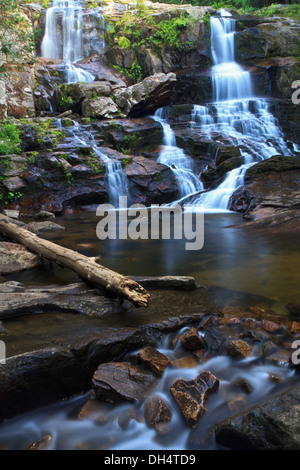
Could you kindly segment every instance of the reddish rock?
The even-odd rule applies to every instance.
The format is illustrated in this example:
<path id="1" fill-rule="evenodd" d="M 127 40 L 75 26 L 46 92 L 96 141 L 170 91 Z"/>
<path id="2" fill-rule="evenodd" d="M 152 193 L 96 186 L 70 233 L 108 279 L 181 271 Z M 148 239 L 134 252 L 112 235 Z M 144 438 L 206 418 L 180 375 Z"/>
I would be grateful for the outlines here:
<path id="1" fill-rule="evenodd" d="M 165 355 L 161 353 L 151 346 L 147 346 L 138 352 L 138 358 L 143 362 L 146 367 L 158 377 L 162 376 L 165 369 L 168 365 L 170 363 L 170 359 Z"/>
<path id="2" fill-rule="evenodd" d="M 191 381 L 187 381 L 180 378 L 169 388 L 182 413 L 188 425 L 194 427 L 202 416 L 206 410 L 205 403 L 210 393 L 211 393 L 217 390 L 219 386 L 219 381 L 210 371 L 204 371 Z"/>
<path id="3" fill-rule="evenodd" d="M 187 349 L 192 350 L 196 350 L 204 348 L 204 340 L 195 327 L 192 327 L 182 335 L 180 337 L 181 344 Z"/>
<path id="4" fill-rule="evenodd" d="M 181 358 L 176 359 L 172 361 L 171 360 L 171 365 L 176 368 L 192 368 L 197 366 L 198 365 L 198 361 L 196 359 L 193 355 L 189 355 Z"/>
<path id="5" fill-rule="evenodd" d="M 251 345 L 246 342 L 242 340 L 233 340 L 229 342 L 227 346 L 227 354 L 234 357 L 245 358 L 250 356 L 252 352 L 252 348 Z"/>
<path id="6" fill-rule="evenodd" d="M 153 375 L 144 371 L 138 367 L 124 363 L 114 362 L 101 364 L 95 372 L 92 379 L 92 393 L 97 399 L 113 403 L 123 402 L 123 400 L 132 401 L 137 401 L 143 398 L 155 380 Z"/>

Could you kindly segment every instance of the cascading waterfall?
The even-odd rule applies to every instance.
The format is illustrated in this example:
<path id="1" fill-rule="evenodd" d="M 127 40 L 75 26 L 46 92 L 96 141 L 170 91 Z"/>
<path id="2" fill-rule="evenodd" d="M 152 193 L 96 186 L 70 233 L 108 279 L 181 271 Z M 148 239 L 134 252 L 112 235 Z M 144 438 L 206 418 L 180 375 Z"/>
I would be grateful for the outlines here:
<path id="1" fill-rule="evenodd" d="M 267 100 L 254 97 L 252 89 L 251 75 L 234 61 L 234 47 L 235 21 L 227 11 L 219 10 L 220 17 L 211 17 L 211 46 L 213 62 L 212 74 L 214 101 L 211 106 L 195 106 L 192 115 L 192 127 L 199 125 L 206 136 L 210 136 L 214 132 L 222 133 L 229 144 L 240 148 L 240 153 L 244 160 L 243 165 L 227 173 L 222 183 L 215 189 L 200 196 L 195 200 L 195 204 L 203 204 L 206 210 L 227 210 L 229 198 L 236 189 L 243 184 L 245 174 L 248 168 L 259 160 L 263 160 L 277 154 L 283 154 L 287 156 L 293 154 L 285 142 L 281 131 L 274 116 L 268 110 L 268 104 Z"/>
<path id="2" fill-rule="evenodd" d="M 153 117 L 154 120 L 160 123 L 163 129 L 164 137 L 163 143 L 164 147 L 158 158 L 158 162 L 169 166 L 172 170 L 177 180 L 178 186 L 179 199 L 183 198 L 188 195 L 203 190 L 203 185 L 198 178 L 194 175 L 193 168 L 193 162 L 191 158 L 185 154 L 183 150 L 177 147 L 175 135 L 170 125 L 167 121 L 168 117 L 168 112 L 167 108 L 159 108 Z"/>
<path id="3" fill-rule="evenodd" d="M 88 148 L 92 148 L 94 156 L 99 159 L 100 162 L 104 164 L 105 168 L 105 176 L 109 201 L 115 208 L 119 208 L 119 196 L 126 196 L 129 202 L 130 198 L 128 186 L 128 178 L 122 167 L 122 163 L 109 157 L 103 153 L 100 146 L 96 142 L 92 133 L 84 130 L 75 120 L 74 125 L 65 129 L 66 136 L 71 138 L 74 145 L 74 140 L 78 145 L 79 147 Z M 57 120 L 57 126 L 59 126 L 59 120 Z"/>
<path id="4" fill-rule="evenodd" d="M 67 83 L 84 82 L 93 82 L 95 77 L 89 72 L 75 66 L 74 64 L 84 58 L 83 49 L 83 21 L 82 23 L 83 10 L 78 0 L 53 0 L 52 6 L 46 10 L 45 32 L 41 47 L 41 52 L 43 57 L 55 59 L 62 59 L 65 63 L 67 78 Z"/>

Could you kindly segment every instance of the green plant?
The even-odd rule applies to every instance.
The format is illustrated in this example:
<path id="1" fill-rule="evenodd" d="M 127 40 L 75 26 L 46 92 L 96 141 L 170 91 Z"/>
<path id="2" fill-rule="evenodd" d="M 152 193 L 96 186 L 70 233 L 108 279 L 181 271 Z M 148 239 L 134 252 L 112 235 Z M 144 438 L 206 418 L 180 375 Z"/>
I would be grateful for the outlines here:
<path id="1" fill-rule="evenodd" d="M 13 121 L 5 121 L 0 124 L 0 155 L 6 155 L 17 154 L 21 152 L 19 145 L 21 141 L 19 135 L 19 131 L 16 125 Z M 2 159 L 2 165 L 4 162 Z"/>
<path id="2" fill-rule="evenodd" d="M 72 106 L 74 103 L 73 98 L 71 96 L 67 96 L 63 95 L 60 100 L 60 105 L 64 107 L 65 106 Z"/>
<path id="3" fill-rule="evenodd" d="M 123 36 L 122 36 L 118 38 L 118 44 L 120 47 L 125 49 L 130 47 L 131 43 L 129 39 Z"/>

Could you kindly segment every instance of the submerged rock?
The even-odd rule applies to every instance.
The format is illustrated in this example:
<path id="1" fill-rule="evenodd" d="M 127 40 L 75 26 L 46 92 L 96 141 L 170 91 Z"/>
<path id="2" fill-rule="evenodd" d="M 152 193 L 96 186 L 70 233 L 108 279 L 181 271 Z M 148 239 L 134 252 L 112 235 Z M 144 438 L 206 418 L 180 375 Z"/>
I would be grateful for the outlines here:
<path id="1" fill-rule="evenodd" d="M 167 423 L 172 419 L 172 412 L 168 404 L 158 395 L 153 395 L 148 398 L 145 402 L 144 407 L 144 412 L 145 420 L 148 426 L 154 428 L 159 434 L 163 434 L 168 431 L 168 427 Z"/>

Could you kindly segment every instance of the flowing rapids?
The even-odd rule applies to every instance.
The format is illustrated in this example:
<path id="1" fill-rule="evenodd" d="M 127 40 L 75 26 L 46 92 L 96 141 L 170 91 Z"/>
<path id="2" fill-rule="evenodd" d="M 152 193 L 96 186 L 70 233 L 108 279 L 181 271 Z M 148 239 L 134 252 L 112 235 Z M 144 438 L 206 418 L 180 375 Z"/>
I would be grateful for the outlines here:
<path id="1" fill-rule="evenodd" d="M 84 419 L 78 417 L 80 410 L 90 398 L 88 393 L 62 402 L 51 405 L 8 421 L 0 426 L 0 443 L 10 449 L 25 449 L 43 436 L 52 436 L 48 449 L 61 450 L 89 449 L 94 450 L 155 450 L 218 449 L 213 433 L 208 433 L 212 426 L 228 416 L 227 403 L 234 399 L 236 392 L 230 385 L 241 376 L 250 384 L 252 390 L 245 403 L 246 408 L 271 395 L 276 389 L 276 385 L 269 376 L 276 376 L 287 386 L 291 386 L 295 380 L 294 372 L 286 368 L 272 365 L 263 365 L 255 364 L 255 356 L 239 360 L 223 356 L 218 356 L 186 368 L 178 368 L 168 367 L 152 392 L 159 395 L 167 404 L 171 410 L 172 416 L 167 433 L 160 434 L 145 424 L 144 413 L 144 402 L 113 405 L 101 402 L 98 409 Z M 186 380 L 191 380 L 205 370 L 211 371 L 220 381 L 218 392 L 211 395 L 207 404 L 207 410 L 200 421 L 200 425 L 194 430 L 186 425 L 180 412 L 169 391 L 169 387 L 180 377 Z M 180 341 L 177 341 L 175 348 L 170 348 L 170 343 L 174 339 L 174 335 L 169 335 L 157 345 L 159 351 L 174 361 L 180 354 Z M 123 419 L 127 414 L 134 418 L 127 421 Z M 179 333 L 184 333 L 185 327 Z"/>

